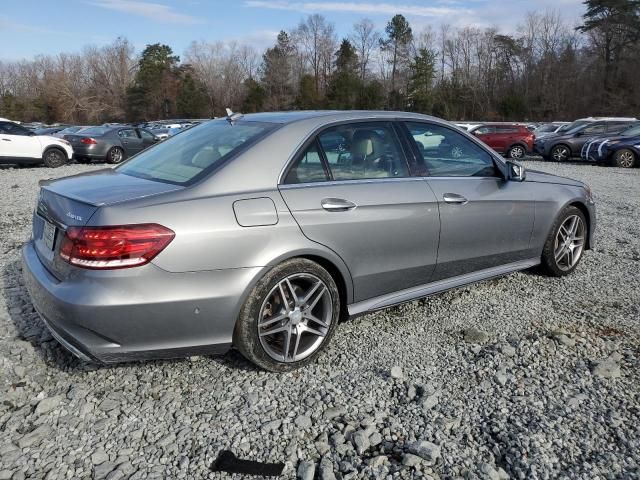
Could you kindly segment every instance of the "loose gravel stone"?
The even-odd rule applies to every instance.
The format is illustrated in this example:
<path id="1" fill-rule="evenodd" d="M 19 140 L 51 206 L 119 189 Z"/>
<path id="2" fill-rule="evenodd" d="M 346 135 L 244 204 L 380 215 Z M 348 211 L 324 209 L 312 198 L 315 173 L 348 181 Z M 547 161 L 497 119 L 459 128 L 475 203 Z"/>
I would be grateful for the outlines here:
<path id="1" fill-rule="evenodd" d="M 298 466 L 297 473 L 297 477 L 301 480 L 313 480 L 315 475 L 315 470 L 316 468 L 314 463 L 309 461 L 302 461 Z"/>
<path id="2" fill-rule="evenodd" d="M 469 343 L 483 343 L 487 342 L 489 337 L 487 333 L 475 327 L 471 327 L 463 331 L 464 340 Z"/>
<path id="3" fill-rule="evenodd" d="M 399 366 L 396 366 L 392 367 L 390 372 L 390 376 L 395 379 L 399 379 L 403 378 L 403 372 L 401 367 Z"/>
<path id="4" fill-rule="evenodd" d="M 480 479 L 498 473 L 499 479 L 572 478 L 635 478 L 640 470 L 640 433 L 638 419 L 640 400 L 640 230 L 640 169 L 624 170 L 572 163 L 557 164 L 524 160 L 527 167 L 585 180 L 592 186 L 598 205 L 597 243 L 572 275 L 555 279 L 527 271 L 463 288 L 340 323 L 330 345 L 316 362 L 296 372 L 276 375 L 256 369 L 235 352 L 219 357 L 137 363 L 106 367 L 82 363 L 63 349 L 49 334 L 34 309 L 25 287 L 20 264 L 20 244 L 28 238 L 38 180 L 96 170 L 104 165 L 71 165 L 58 168 L 1 169 L 0 190 L 4 194 L 0 209 L 0 372 L 0 471 L 10 472 L 12 480 L 31 478 L 55 480 L 66 478 L 120 480 L 226 478 L 208 470 L 220 451 L 226 448 L 245 460 L 286 463 L 282 479 L 292 480 L 310 463 L 314 478 Z M 432 444 L 413 467 L 402 463 L 422 441 Z M 469 331 L 480 332 L 471 343 L 464 338 Z M 391 377 L 397 366 L 403 375 Z"/>

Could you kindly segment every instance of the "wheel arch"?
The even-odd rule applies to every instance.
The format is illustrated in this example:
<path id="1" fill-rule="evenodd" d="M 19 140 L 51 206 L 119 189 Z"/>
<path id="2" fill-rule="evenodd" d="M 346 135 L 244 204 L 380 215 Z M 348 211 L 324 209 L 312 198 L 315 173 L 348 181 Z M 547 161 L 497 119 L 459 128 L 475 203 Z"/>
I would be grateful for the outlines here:
<path id="1" fill-rule="evenodd" d="M 592 232 L 591 228 L 593 219 L 591 218 L 591 214 L 585 203 L 581 201 L 577 200 L 573 200 L 564 206 L 562 210 L 567 207 L 573 206 L 579 209 L 584 215 L 587 223 L 586 227 L 586 239 L 585 250 L 590 250 L 592 245 L 592 237 L 591 239 Z"/>
<path id="2" fill-rule="evenodd" d="M 343 316 L 347 310 L 347 305 L 353 302 L 354 295 L 353 290 L 353 282 L 348 268 L 341 258 L 331 251 L 326 251 L 322 249 L 309 248 L 290 251 L 283 255 L 279 256 L 273 259 L 256 273 L 246 287 L 237 306 L 235 314 L 236 323 L 243 305 L 244 305 L 254 288 L 265 275 L 276 266 L 286 261 L 300 258 L 309 260 L 318 264 L 327 270 L 336 283 L 340 295 L 342 314 Z"/>
<path id="3" fill-rule="evenodd" d="M 55 144 L 49 144 L 43 149 L 42 154 L 43 159 L 48 151 L 52 150 L 52 149 L 60 151 L 64 156 L 66 161 L 70 160 L 70 159 L 66 151 L 62 146 Z"/>

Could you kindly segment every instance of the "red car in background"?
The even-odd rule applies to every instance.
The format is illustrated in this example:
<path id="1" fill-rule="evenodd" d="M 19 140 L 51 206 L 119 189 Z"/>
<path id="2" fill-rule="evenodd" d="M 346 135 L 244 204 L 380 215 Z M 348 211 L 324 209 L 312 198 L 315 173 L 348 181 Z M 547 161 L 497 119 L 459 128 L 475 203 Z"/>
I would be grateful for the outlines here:
<path id="1" fill-rule="evenodd" d="M 470 133 L 474 135 L 483 142 L 496 151 L 510 158 L 517 159 L 521 159 L 528 153 L 532 152 L 535 136 L 525 125 L 515 124 L 482 124 L 470 130 Z"/>

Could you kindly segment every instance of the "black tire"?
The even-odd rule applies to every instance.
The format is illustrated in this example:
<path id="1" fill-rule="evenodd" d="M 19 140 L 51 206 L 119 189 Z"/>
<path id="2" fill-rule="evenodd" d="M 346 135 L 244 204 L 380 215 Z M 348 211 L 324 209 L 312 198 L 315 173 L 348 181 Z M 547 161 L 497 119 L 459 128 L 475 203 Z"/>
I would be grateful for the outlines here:
<path id="1" fill-rule="evenodd" d="M 122 163 L 125 159 L 125 153 L 123 149 L 119 147 L 112 147 L 107 153 L 106 157 L 107 163 L 112 164 L 117 164 Z"/>
<path id="2" fill-rule="evenodd" d="M 257 284 L 252 290 L 240 312 L 234 333 L 234 345 L 247 359 L 261 368 L 274 372 L 287 372 L 305 366 L 314 361 L 330 341 L 334 333 L 340 317 L 341 301 L 336 283 L 330 274 L 322 267 L 316 263 L 306 259 L 291 259 L 280 264 L 269 271 Z M 320 342 L 310 354 L 301 360 L 285 362 L 274 358 L 268 353 L 260 338 L 258 324 L 261 312 L 268 305 L 273 308 L 267 301 L 271 299 L 270 294 L 286 279 L 298 274 L 309 275 L 323 282 L 330 297 L 324 303 L 332 309 L 326 311 L 331 319 L 325 335 L 315 340 Z M 290 353 L 291 349 L 285 349 L 286 332 L 282 332 L 282 349 Z M 281 325 L 293 321 L 288 317 L 280 323 Z M 282 309 L 279 314 L 272 314 L 276 316 L 282 313 Z M 290 333 L 289 338 L 294 338 Z"/>
<path id="3" fill-rule="evenodd" d="M 512 158 L 510 159 L 518 160 L 523 159 L 526 155 L 526 148 L 521 145 L 517 144 L 510 147 L 507 152 L 507 158 Z"/>
<path id="4" fill-rule="evenodd" d="M 553 161 L 562 162 L 569 160 L 571 157 L 571 151 L 569 147 L 563 144 L 560 144 L 553 147 L 550 152 L 550 156 Z"/>
<path id="5" fill-rule="evenodd" d="M 44 165 L 50 168 L 58 168 L 66 163 L 67 159 L 65 152 L 58 148 L 54 147 L 49 147 L 43 154 L 43 161 Z"/>
<path id="6" fill-rule="evenodd" d="M 558 277 L 564 276 L 573 272 L 580 262 L 587 244 L 588 230 L 585 216 L 581 210 L 574 206 L 569 206 L 564 209 L 557 217 L 552 227 L 544 246 L 541 261 L 541 269 L 543 273 L 549 276 Z M 581 220 L 584 227 L 583 241 L 583 245 L 578 258 L 574 265 L 569 268 L 563 268 L 556 259 L 556 240 L 560 228 L 566 220 L 576 215 Z"/>
<path id="7" fill-rule="evenodd" d="M 635 154 L 632 150 L 628 149 L 621 149 L 616 151 L 612 158 L 612 162 L 614 166 L 621 168 L 632 168 L 636 165 L 637 159 Z"/>

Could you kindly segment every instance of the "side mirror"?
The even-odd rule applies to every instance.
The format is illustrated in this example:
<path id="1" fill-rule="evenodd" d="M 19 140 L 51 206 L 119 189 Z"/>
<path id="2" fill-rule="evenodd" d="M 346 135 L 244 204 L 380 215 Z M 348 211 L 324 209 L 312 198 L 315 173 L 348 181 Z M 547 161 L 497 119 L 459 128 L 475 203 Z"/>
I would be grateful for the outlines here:
<path id="1" fill-rule="evenodd" d="M 507 161 L 508 173 L 508 180 L 521 182 L 526 179 L 526 171 L 525 167 L 513 161 L 509 160 Z"/>

